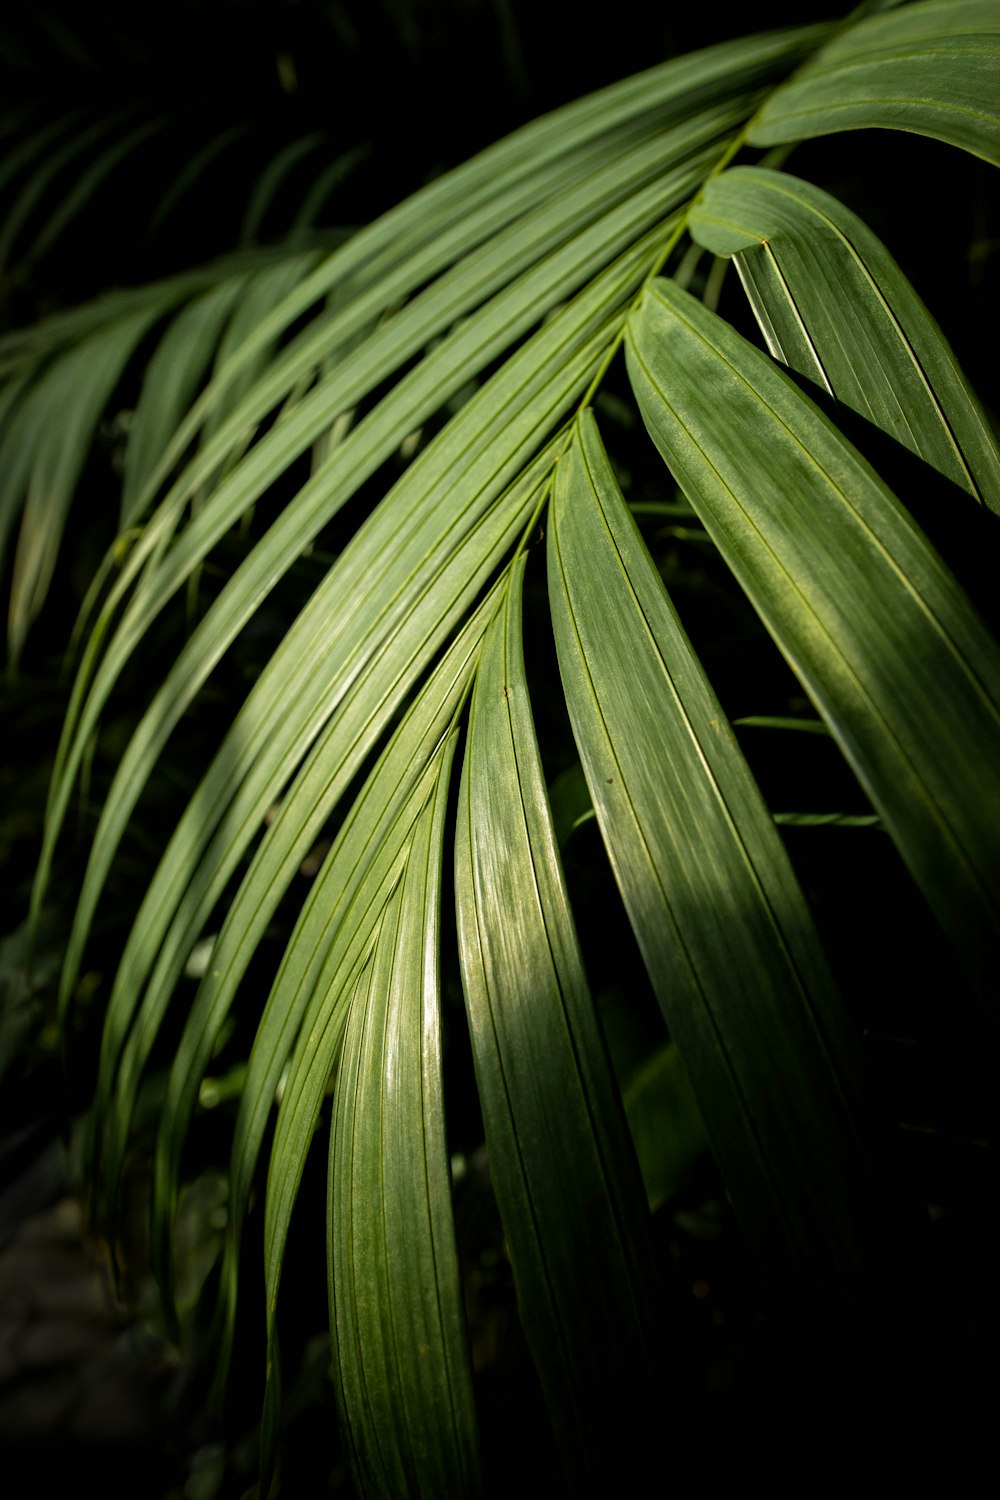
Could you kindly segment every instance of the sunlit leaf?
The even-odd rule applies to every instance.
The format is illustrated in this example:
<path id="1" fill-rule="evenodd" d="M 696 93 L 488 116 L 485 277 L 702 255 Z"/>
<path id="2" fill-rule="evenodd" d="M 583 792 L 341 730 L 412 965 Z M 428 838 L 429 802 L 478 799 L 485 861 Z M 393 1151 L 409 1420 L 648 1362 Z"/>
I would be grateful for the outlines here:
<path id="1" fill-rule="evenodd" d="M 448 780 L 454 740 L 444 752 L 432 794 L 414 829 L 402 878 L 381 919 L 369 968 L 353 995 L 336 1085 L 330 1155 L 330 1301 L 339 1395 L 363 1494 L 468 1495 L 479 1493 L 476 1418 L 452 1219 L 450 1176 L 444 1129 L 439 966 L 440 888 Z"/>
<path id="2" fill-rule="evenodd" d="M 506 599 L 484 642 L 471 711 L 456 843 L 456 876 L 460 952 L 486 1140 L 525 1327 L 567 1467 L 580 1475 L 622 1474 L 638 1463 L 652 1401 L 652 1262 L 645 1203 L 617 1089 L 583 967 L 549 812 L 525 677 L 521 636 L 522 559 L 514 567 Z M 585 1238 L 588 1255 L 574 1253 Z"/>
<path id="3" fill-rule="evenodd" d="M 1000 910 L 1000 653 L 969 601 L 903 508 L 851 446 L 778 367 L 688 295 L 662 280 L 646 294 L 629 330 L 629 370 L 643 416 L 670 467 L 844 752 L 974 980 L 987 990 L 992 986 Z"/>
<path id="4" fill-rule="evenodd" d="M 696 1092 L 710 1138 L 747 1231 L 799 1266 L 849 1262 L 860 1253 L 854 1216 L 861 1171 L 842 1087 L 851 1095 L 850 1052 L 836 995 L 804 901 L 766 807 L 620 494 L 592 419 L 586 419 L 558 469 L 548 542 L 550 595 L 560 667 L 574 732 L 605 844 L 660 1005 Z"/>
<path id="5" fill-rule="evenodd" d="M 965 381 L 946 340 L 887 251 L 861 220 L 828 194 L 786 173 L 736 167 L 710 182 L 690 218 L 691 235 L 716 255 L 733 256 L 771 353 L 862 414 L 992 508 L 1000 512 L 1000 447 L 981 407 Z"/>

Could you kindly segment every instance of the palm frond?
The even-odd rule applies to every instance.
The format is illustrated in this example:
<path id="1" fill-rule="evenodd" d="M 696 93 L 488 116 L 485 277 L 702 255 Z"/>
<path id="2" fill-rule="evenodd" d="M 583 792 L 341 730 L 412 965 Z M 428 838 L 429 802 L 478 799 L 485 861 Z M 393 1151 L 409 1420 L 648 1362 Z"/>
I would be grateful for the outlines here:
<path id="1" fill-rule="evenodd" d="M 660 1306 L 649 1219 L 706 1133 L 748 1241 L 781 1280 L 840 1297 L 870 1253 L 875 1167 L 852 998 L 842 995 L 783 830 L 850 827 L 849 840 L 891 839 L 975 987 L 989 989 L 998 932 L 1000 661 L 996 640 L 905 505 L 779 361 L 910 448 L 916 463 L 998 509 L 997 438 L 941 333 L 888 251 L 854 213 L 820 188 L 739 153 L 866 125 L 923 132 L 997 161 L 996 7 L 981 0 L 866 6 L 862 19 L 726 43 L 656 68 L 526 127 L 354 234 L 326 243 L 301 238 L 108 298 L 0 340 L 0 540 L 19 523 L 10 646 L 25 651 L 96 426 L 137 351 L 148 359 L 124 458 L 120 538 L 93 609 L 57 759 L 35 899 L 40 908 L 79 777 L 121 690 L 194 582 L 239 538 L 239 555 L 154 683 L 109 787 L 92 839 L 62 976 L 60 1008 L 68 1016 L 123 846 L 170 744 L 237 645 L 280 596 L 294 605 L 175 821 L 121 953 L 104 1017 L 91 1140 L 96 1206 L 112 1228 L 145 1083 L 173 1027 L 155 1139 L 152 1243 L 164 1296 L 171 1300 L 171 1235 L 200 1089 L 235 1021 L 249 1043 L 231 1150 L 229 1216 L 220 1292 L 223 1368 L 233 1356 L 247 1222 L 262 1222 L 271 1403 L 295 1209 L 320 1127 L 330 1128 L 328 1211 L 330 1322 L 341 1421 L 362 1493 L 467 1495 L 482 1483 L 444 1120 L 447 1011 L 441 968 L 462 984 L 487 1148 L 523 1325 L 563 1460 L 575 1483 L 613 1474 L 625 1425 L 639 1450 L 656 1388 Z M 616 885 L 661 1017 L 627 1076 L 605 1032 L 569 849 L 582 837 L 600 851 L 609 902 Z M 728 721 L 716 657 L 691 644 L 684 570 L 654 536 L 702 557 L 719 599 L 761 625 L 758 645 L 806 698 L 755 703 Z M 769 734 L 844 756 L 853 802 L 766 796 L 748 740 Z M 767 354 L 721 316 L 695 261 L 702 248 L 736 261 Z M 544 537 L 557 756 L 546 762 L 545 645 L 524 632 L 525 594 Z M 247 214 L 253 238 L 285 173 L 323 150 L 309 135 L 277 153 Z M 177 1001 L 185 966 L 208 934 L 212 953 L 184 1013 Z M 71 130 L 66 122 L 22 141 L 16 176 Z M 249 979 L 276 929 L 282 943 L 255 1014 Z M 301 212 L 308 219 L 343 166 L 323 164 Z M 322 844 L 329 852 L 291 917 L 303 862 Z M 669 469 L 646 490 L 627 471 L 656 452 Z M 457 943 L 447 917 L 453 815 Z"/>

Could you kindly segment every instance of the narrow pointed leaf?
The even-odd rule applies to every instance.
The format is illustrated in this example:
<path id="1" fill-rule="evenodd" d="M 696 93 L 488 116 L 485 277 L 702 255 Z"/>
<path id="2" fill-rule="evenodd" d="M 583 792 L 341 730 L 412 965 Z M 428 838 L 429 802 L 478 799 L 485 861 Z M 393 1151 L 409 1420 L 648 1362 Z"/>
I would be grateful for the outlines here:
<path id="1" fill-rule="evenodd" d="M 778 367 L 720 320 L 668 282 L 655 282 L 631 322 L 627 346 L 630 376 L 647 426 L 670 467 L 852 765 L 924 894 L 956 946 L 974 981 L 988 991 L 993 985 L 1000 910 L 1000 652 L 965 595 L 903 508 L 864 461 Z"/>
<path id="2" fill-rule="evenodd" d="M 61 172 L 95 143 L 115 130 L 121 122 L 121 116 L 101 119 L 82 130 L 73 132 L 31 173 L 14 203 L 7 210 L 0 236 L 0 268 L 5 268 L 16 259 L 15 248 L 37 208 L 45 199 L 45 195 Z M 49 132 L 42 132 L 24 146 L 33 146 L 42 141 L 47 144 Z"/>
<path id="3" fill-rule="evenodd" d="M 624 308 L 651 265 L 659 235 L 648 236 L 536 334 L 473 399 L 411 467 L 357 533 L 301 614 L 256 684 L 174 836 L 149 893 L 119 971 L 105 1045 L 112 1058 L 164 935 L 179 912 L 168 950 L 158 959 L 160 976 L 177 975 L 211 908 L 272 803 L 345 693 L 394 636 L 405 649 L 408 614 L 429 585 L 564 416 L 567 405 L 584 387 Z M 192 666 L 203 673 L 216 661 L 224 643 L 206 625 L 181 656 L 147 714 L 122 765 L 98 834 L 68 950 L 62 994 L 66 1004 L 108 861 L 161 743 L 190 695 Z M 249 613 L 254 596 L 253 573 L 266 578 L 276 554 L 266 537 L 234 579 L 208 618 L 217 621 L 233 593 Z M 356 437 L 369 435 L 360 426 L 332 457 L 342 476 L 341 499 L 358 483 Z M 276 524 L 278 535 L 294 530 L 295 518 L 288 510 Z M 206 652 L 207 665 L 190 659 L 195 645 Z M 217 830 L 215 854 L 204 861 Z"/>
<path id="4" fill-rule="evenodd" d="M 298 163 L 327 142 L 323 132 L 314 132 L 290 143 L 277 153 L 262 171 L 248 205 L 240 238 L 243 243 L 253 242 L 259 234 L 265 218 L 286 177 L 292 172 Z"/>
<path id="5" fill-rule="evenodd" d="M 447 790 L 454 740 L 443 755 L 432 798 L 414 830 L 403 878 L 379 930 L 367 986 L 354 993 L 336 1085 L 330 1159 L 330 1290 L 340 1405 L 358 1461 L 358 1479 L 364 1495 L 469 1497 L 480 1492 L 477 1428 L 451 1207 L 451 1186 L 444 1123 L 439 968 L 440 889 Z"/>
<path id="6" fill-rule="evenodd" d="M 558 470 L 549 533 L 549 586 L 559 663 L 575 735 L 604 841 L 664 1017 L 684 1061 L 737 1210 L 751 1239 L 784 1264 L 840 1274 L 858 1258 L 856 1209 L 862 1179 L 852 1117 L 851 1050 L 836 996 L 810 917 L 767 809 L 618 490 L 592 418 L 586 417 Z"/>
<path id="7" fill-rule="evenodd" d="M 64 232 L 73 219 L 86 208 L 104 181 L 127 155 L 164 127 L 167 121 L 163 118 L 146 122 L 124 135 L 117 138 L 68 185 L 55 210 L 50 216 L 27 252 L 28 259 L 35 260 L 45 254 Z"/>
<path id="8" fill-rule="evenodd" d="M 126 448 L 120 528 L 124 529 L 136 519 L 136 499 L 163 450 L 189 406 L 217 348 L 223 326 L 247 281 L 243 274 L 227 279 L 186 306 L 170 323 L 147 367 Z"/>
<path id="9" fill-rule="evenodd" d="M 252 1050 L 234 1134 L 224 1286 L 228 1334 L 232 1332 L 239 1241 L 261 1147 L 282 1075 L 303 1026 L 309 1042 L 299 1047 L 289 1069 L 284 1097 L 298 1097 L 297 1107 L 285 1106 L 282 1127 L 285 1141 L 297 1144 L 283 1153 L 284 1206 L 270 1241 L 273 1288 L 276 1292 L 287 1225 L 325 1084 L 323 1065 L 317 1056 L 316 1038 L 329 1036 L 334 1048 L 347 1015 L 343 997 L 360 958 L 365 955 L 416 815 L 425 803 L 436 768 L 436 754 L 466 693 L 484 630 L 496 605 L 495 591 L 481 605 L 440 662 L 387 747 L 351 809 L 301 911 L 259 1025 Z M 205 1055 L 201 1032 L 214 1033 L 222 1019 L 216 1012 L 225 995 L 221 988 L 200 998 L 184 1036 L 185 1061 L 196 1069 Z M 158 1147 L 155 1210 L 170 1215 L 176 1195 L 177 1133 L 163 1132 Z M 189 1111 L 188 1086 L 178 1066 L 170 1078 L 165 1113 Z"/>
<path id="10" fill-rule="evenodd" d="M 0 524 L 5 532 L 23 496 L 24 509 L 14 559 L 8 618 L 9 655 L 17 662 L 31 624 L 44 603 L 55 567 L 66 522 L 82 470 L 92 449 L 97 424 L 133 352 L 152 321 L 156 310 L 148 307 L 93 334 L 44 373 L 23 404 L 10 440 L 21 448 L 0 480 Z M 38 425 L 44 430 L 44 441 L 33 441 Z"/>
<path id="11" fill-rule="evenodd" d="M 996 511 L 1000 511 L 1000 445 L 941 332 L 886 249 L 858 217 L 825 192 L 789 175 L 761 169 L 733 168 L 710 182 L 688 221 L 693 238 L 717 255 L 733 256 L 771 354 L 825 388 Z"/>
<path id="12" fill-rule="evenodd" d="M 150 222 L 149 233 L 153 236 L 182 199 L 192 190 L 208 168 L 225 149 L 246 134 L 247 127 L 242 125 L 229 128 L 215 136 L 189 158 L 160 198 Z"/>
<path id="13" fill-rule="evenodd" d="M 771 146 L 838 131 L 868 128 L 892 128 L 932 136 L 963 148 L 996 164 L 1000 162 L 1000 17 L 995 0 L 923 0 L 890 13 L 872 16 L 843 30 L 769 98 L 751 124 L 747 137 L 751 145 Z"/>
<path id="14" fill-rule="evenodd" d="M 460 956 L 491 1170 L 514 1272 L 521 1314 L 567 1469 L 578 1476 L 623 1475 L 643 1462 L 652 1394 L 652 1259 L 645 1199 L 615 1080 L 585 975 L 549 811 L 525 678 L 521 632 L 522 559 L 514 567 L 505 601 L 484 642 L 471 710 L 456 841 L 456 876 Z"/>

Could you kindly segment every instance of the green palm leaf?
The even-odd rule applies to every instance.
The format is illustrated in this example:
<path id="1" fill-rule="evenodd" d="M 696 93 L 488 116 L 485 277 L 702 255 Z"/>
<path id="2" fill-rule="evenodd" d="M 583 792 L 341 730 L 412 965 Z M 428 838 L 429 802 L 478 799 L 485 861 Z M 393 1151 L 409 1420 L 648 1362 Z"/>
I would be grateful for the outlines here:
<path id="1" fill-rule="evenodd" d="M 354 990 L 337 1081 L 330 1154 L 330 1298 L 342 1411 L 366 1493 L 471 1495 L 479 1492 L 476 1420 L 451 1214 L 449 1169 L 444 1135 L 438 953 L 440 886 L 448 778 L 454 745 L 453 738 L 443 752 L 430 800 L 414 826 L 402 879 L 381 918 L 369 967 Z"/>
<path id="2" fill-rule="evenodd" d="M 781 358 L 996 510 L 997 444 L 943 337 L 885 249 L 852 213 L 817 187 L 760 165 L 729 167 L 741 150 L 871 124 L 936 135 L 996 160 L 995 4 L 865 5 L 865 19 L 731 42 L 653 69 L 527 127 L 355 234 L 304 237 L 107 298 L 0 339 L 0 541 L 19 525 L 10 642 L 25 651 L 98 420 L 141 349 L 151 350 L 127 452 L 120 536 L 104 567 L 57 757 L 34 905 L 39 909 L 72 797 L 102 724 L 185 594 L 201 614 L 154 685 L 111 782 L 90 848 L 60 986 L 64 1019 L 111 892 L 125 838 L 171 742 L 235 642 L 308 571 L 308 589 L 173 823 L 117 965 L 104 1020 L 92 1129 L 96 1205 L 113 1226 L 145 1083 L 167 1054 L 154 1149 L 152 1257 L 169 1303 L 174 1222 L 203 1081 L 230 1035 L 252 1034 L 235 1121 L 220 1299 L 223 1371 L 234 1354 L 244 1230 L 262 1225 L 269 1374 L 265 1463 L 273 1434 L 286 1257 L 310 1152 L 329 1123 L 329 1313 L 341 1423 L 362 1494 L 457 1496 L 479 1490 L 478 1438 L 449 1183 L 439 982 L 453 813 L 458 953 L 486 1143 L 526 1338 L 571 1482 L 612 1485 L 648 1451 L 664 1356 L 647 1201 L 664 1205 L 707 1134 L 747 1237 L 776 1275 L 839 1296 L 868 1256 L 876 1218 L 855 1036 L 782 835 L 866 843 L 889 835 L 979 989 L 988 989 L 997 935 L 1000 661 L 996 642 L 902 504 L 774 361 Z M 747 703 L 740 729 L 845 758 L 872 803 L 763 795 L 681 621 L 693 577 L 704 598 L 756 611 L 822 718 L 804 719 L 794 698 Z M 574 847 L 584 841 L 620 892 L 662 1020 L 626 1068 L 601 1022 L 633 1004 L 586 972 Z M 545 652 L 522 642 L 523 587 L 541 533 L 566 726 L 527 682 Z M 759 352 L 697 299 L 699 246 L 736 260 L 772 356 Z M 246 217 L 256 235 L 286 174 L 316 157 L 303 222 L 350 164 L 307 135 L 274 155 Z M 686 498 L 616 479 L 592 407 L 619 466 L 654 459 L 619 377 Z M 12 180 L 70 147 L 71 120 L 18 142 Z M 247 981 L 293 902 L 305 889 L 257 1015 Z M 211 933 L 211 954 L 187 1013 L 176 1016 L 184 966 Z M 193 584 L 238 544 L 242 561 L 204 606 Z M 561 738 L 561 775 L 548 788 L 543 731 Z M 711 585 L 676 561 L 695 547 Z M 17 240 L 38 203 L 21 196 Z M 451 772 L 464 733 L 461 787 Z"/>
<path id="3" fill-rule="evenodd" d="M 752 145 L 784 144 L 832 132 L 876 127 L 910 131 L 938 138 L 1000 165 L 1000 108 L 997 85 L 1000 56 L 1000 20 L 994 0 L 927 0 L 871 17 L 845 29 L 814 56 L 786 86 L 774 92 L 750 125 L 747 138 Z"/>
<path id="4" fill-rule="evenodd" d="M 979 403 L 967 385 L 944 337 L 885 248 L 860 220 L 830 196 L 789 174 L 737 167 L 710 182 L 689 220 L 693 238 L 717 255 L 733 256 L 770 352 L 869 419 L 994 510 L 1000 510 L 1000 448 Z"/>
<path id="5" fill-rule="evenodd" d="M 0 451 L 0 562 L 8 537 L 21 511 L 8 610 L 8 651 L 12 664 L 18 664 L 30 625 L 42 607 L 55 567 L 68 512 L 92 446 L 98 422 L 129 360 L 156 315 L 155 303 L 94 333 L 41 376 L 20 403 Z"/>
<path id="6" fill-rule="evenodd" d="M 857 1088 L 846 1073 L 850 1054 L 831 979 L 784 850 L 727 721 L 680 626 L 613 477 L 591 418 L 558 468 L 549 542 L 550 595 L 559 661 L 574 731 L 604 841 L 661 1008 L 692 1080 L 708 1131 L 745 1226 L 795 1265 L 835 1264 L 860 1253 L 850 1237 L 854 1145 L 842 1091 Z"/>
<path id="7" fill-rule="evenodd" d="M 621 1472 L 623 1446 L 640 1468 L 644 1425 L 650 1418 L 652 1266 L 645 1202 L 619 1099 L 583 967 L 552 827 L 531 716 L 521 643 L 522 558 L 514 566 L 504 603 L 484 641 L 471 710 L 456 843 L 456 876 L 460 950 L 479 1090 L 500 1209 L 529 1338 L 567 1466 L 579 1476 Z M 584 1258 L 574 1252 L 585 1236 L 589 1249 Z M 590 1309 L 585 1321 L 573 1316 L 580 1306 Z"/>
<path id="8" fill-rule="evenodd" d="M 975 982 L 989 992 L 997 942 L 1000 836 L 1000 652 L 963 593 L 902 507 L 853 449 L 783 373 L 724 323 L 670 283 L 660 282 L 645 296 L 629 332 L 630 372 L 643 417 L 678 480 L 850 761 Z"/>

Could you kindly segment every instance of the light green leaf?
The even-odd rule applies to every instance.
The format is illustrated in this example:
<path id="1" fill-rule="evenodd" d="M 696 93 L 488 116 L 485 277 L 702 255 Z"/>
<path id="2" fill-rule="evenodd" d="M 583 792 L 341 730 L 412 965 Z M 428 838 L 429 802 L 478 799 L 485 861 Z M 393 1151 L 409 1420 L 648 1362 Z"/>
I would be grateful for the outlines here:
<path id="1" fill-rule="evenodd" d="M 1000 447 L 976 398 L 968 386 L 943 335 L 884 246 L 858 218 L 828 194 L 789 175 L 761 169 L 733 168 L 710 182 L 688 221 L 693 238 L 718 255 L 733 257 L 771 354 L 812 379 L 996 511 L 1000 511 Z"/>
<path id="2" fill-rule="evenodd" d="M 414 827 L 403 877 L 381 921 L 366 982 L 355 988 L 336 1084 L 330 1154 L 329 1226 L 331 1319 L 334 1325 L 338 1395 L 354 1453 L 360 1492 L 373 1496 L 469 1496 L 480 1492 L 476 1417 L 451 1210 L 450 1177 L 444 1127 L 439 969 L 440 890 L 446 798 L 454 741 L 444 751 L 430 801 Z"/>
<path id="3" fill-rule="evenodd" d="M 608 329 L 652 265 L 658 235 L 647 237 L 539 331 L 475 397 L 410 468 L 362 526 L 309 602 L 256 684 L 178 829 L 149 891 L 119 972 L 106 1041 L 113 1057 L 123 1035 L 115 1017 L 129 1017 L 154 960 L 161 978 L 178 974 L 203 922 L 268 810 L 343 697 L 394 639 L 407 650 L 407 619 L 429 584 L 461 551 L 463 542 L 563 417 L 570 401 L 583 390 L 608 339 Z M 101 821 L 70 940 L 61 995 L 66 1003 L 110 858 L 167 732 L 226 645 L 225 612 L 230 602 L 248 618 L 277 558 L 295 556 L 296 506 L 292 506 L 239 570 L 166 679 L 125 756 Z M 370 470 L 362 461 L 366 444 L 378 444 L 376 457 L 385 457 L 385 428 L 399 441 L 407 429 L 394 393 L 334 451 L 326 472 L 307 484 L 297 503 L 321 502 L 332 477 L 340 483 L 333 497 L 343 502 Z M 441 397 L 425 371 L 423 398 Z M 157 949 L 177 915 L 170 943 L 157 960 Z"/>
<path id="4" fill-rule="evenodd" d="M 926 0 L 846 27 L 796 73 L 789 83 L 772 94 L 750 124 L 748 142 L 759 147 L 787 143 L 832 132 L 875 127 L 898 129 L 931 136 L 961 147 L 996 164 L 1000 164 L 1000 17 L 995 0 Z"/>
<path id="5" fill-rule="evenodd" d="M 859 1253 L 855 1213 L 864 1175 L 853 1134 L 851 1052 L 839 1003 L 802 896 L 770 817 L 618 489 L 592 418 L 587 417 L 558 469 L 549 532 L 549 587 L 559 664 L 575 736 L 608 854 L 659 1003 L 697 1094 L 705 1125 L 747 1234 L 785 1264 L 837 1270 L 853 1264 Z"/>
<path id="6" fill-rule="evenodd" d="M 521 1314 L 566 1466 L 577 1477 L 621 1476 L 642 1463 L 652 1392 L 652 1261 L 646 1205 L 619 1095 L 583 967 L 548 807 L 525 676 L 521 635 L 522 558 L 514 566 L 504 603 L 485 639 L 471 709 L 456 840 L 456 880 L 460 957 L 491 1170 L 515 1277 Z"/>
<path id="7" fill-rule="evenodd" d="M 741 584 L 846 755 L 975 982 L 988 991 L 994 984 L 1000 880 L 1000 652 L 957 584 L 906 512 L 870 468 L 781 370 L 716 317 L 668 282 L 656 282 L 631 321 L 628 343 L 630 377 L 651 434 Z"/>
<path id="8" fill-rule="evenodd" d="M 41 887 L 83 753 L 119 673 L 159 612 L 214 544 L 344 408 L 352 406 L 409 355 L 478 300 L 484 288 L 505 283 L 523 256 L 529 265 L 555 241 L 560 247 L 491 300 L 476 318 L 454 329 L 345 439 L 284 512 L 232 580 L 187 647 L 134 740 L 109 802 L 117 827 L 108 818 L 95 843 L 96 870 L 118 839 L 152 759 L 194 694 L 262 598 L 337 511 L 415 427 L 435 411 L 447 397 L 549 309 L 635 239 L 635 234 L 692 191 L 708 164 L 702 142 L 720 128 L 717 110 L 641 149 L 627 171 L 620 160 L 603 187 L 612 200 L 638 174 L 639 190 L 595 219 L 594 178 L 590 177 L 560 205 L 584 231 L 562 244 L 568 229 L 560 213 L 549 208 L 499 238 L 490 252 L 465 262 L 359 347 L 279 422 L 218 489 L 147 579 L 126 610 L 86 700 L 86 662 L 76 687 L 57 765 L 37 893 Z M 97 652 L 128 577 L 143 567 L 143 555 L 166 546 L 190 495 L 186 485 L 172 494 L 163 528 L 155 515 L 129 560 L 93 636 Z M 497 427 L 521 381 L 520 370 L 542 349 L 556 359 L 574 312 L 538 334 L 512 364 L 503 381 L 491 385 Z M 607 274 L 623 299 L 655 255 L 663 230 L 636 242 Z M 230 449 L 211 442 L 193 473 L 205 480 Z M 607 317 L 607 292 L 596 282 L 584 304 L 598 321 Z M 244 436 L 246 401 L 225 422 L 229 443 Z M 475 402 L 449 430 L 456 440 L 483 407 Z M 662 175 L 663 151 L 686 160 L 676 171 Z M 76 940 L 71 941 L 66 986 L 79 956 Z M 523 390 L 515 397 L 519 408 L 531 403 Z M 129 803 L 116 790 L 131 783 Z M 240 348 L 260 345 L 260 331 Z"/>

